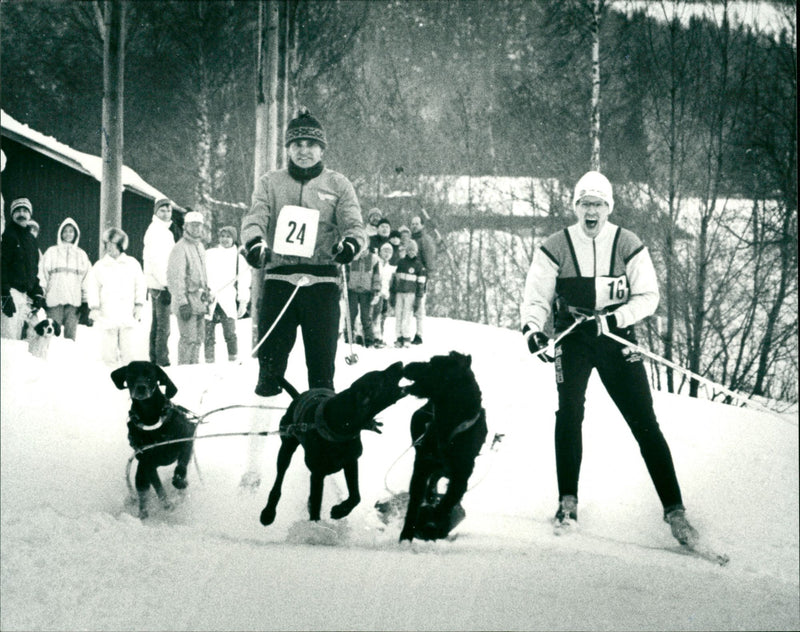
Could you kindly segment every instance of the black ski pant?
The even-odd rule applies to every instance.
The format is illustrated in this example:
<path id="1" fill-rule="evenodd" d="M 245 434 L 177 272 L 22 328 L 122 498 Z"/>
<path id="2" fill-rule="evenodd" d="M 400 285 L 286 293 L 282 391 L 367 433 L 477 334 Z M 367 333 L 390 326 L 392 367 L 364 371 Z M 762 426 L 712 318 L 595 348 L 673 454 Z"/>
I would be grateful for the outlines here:
<path id="1" fill-rule="evenodd" d="M 329 282 L 319 282 L 300 288 L 284 314 L 280 318 L 274 328 L 259 349 L 260 372 L 282 377 L 285 373 L 290 353 L 296 341 L 298 326 L 302 332 L 308 377 L 308 388 L 333 388 L 334 368 L 340 318 L 340 291 L 336 280 Z M 267 279 L 264 284 L 259 316 L 259 341 L 276 320 L 295 289 L 295 285 L 286 281 Z M 305 390 L 298 386 L 299 392 Z"/>
<path id="2" fill-rule="evenodd" d="M 556 349 L 556 375 L 559 405 L 556 415 L 555 444 L 559 499 L 566 495 L 577 495 L 582 453 L 582 423 L 584 416 L 585 393 L 592 369 L 596 368 L 604 386 L 625 420 L 638 444 L 646 466 L 660 500 L 665 510 L 682 506 L 682 498 L 670 450 L 657 422 L 647 376 L 641 355 L 605 336 L 597 336 L 595 332 L 579 329 L 564 338 Z"/>

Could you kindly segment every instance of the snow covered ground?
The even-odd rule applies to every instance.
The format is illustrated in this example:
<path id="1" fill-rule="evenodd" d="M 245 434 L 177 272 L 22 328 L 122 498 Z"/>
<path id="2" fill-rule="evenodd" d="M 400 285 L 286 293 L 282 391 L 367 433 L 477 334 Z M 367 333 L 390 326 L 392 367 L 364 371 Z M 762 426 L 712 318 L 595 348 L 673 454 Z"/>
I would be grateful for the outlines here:
<path id="1" fill-rule="evenodd" d="M 126 503 L 125 466 L 131 454 L 126 438 L 127 391 L 116 390 L 98 357 L 96 331 L 81 327 L 77 343 L 55 340 L 46 364 L 28 354 L 24 344 L 2 340 L 2 400 L 0 574 L 0 628 L 6 630 L 795 630 L 800 629 L 798 545 L 798 432 L 796 415 L 779 416 L 661 393 L 654 394 L 659 421 L 671 446 L 690 518 L 711 545 L 731 556 L 726 568 L 677 553 L 633 438 L 595 376 L 589 386 L 580 507 L 581 531 L 574 536 L 554 537 L 549 521 L 557 505 L 552 422 L 556 398 L 552 367 L 529 357 L 518 333 L 462 322 L 429 318 L 424 345 L 400 350 L 355 348 L 360 361 L 346 365 L 347 346 L 340 344 L 336 380 L 339 390 L 366 371 L 454 350 L 470 353 L 483 393 L 491 433 L 505 434 L 498 450 L 481 456 L 464 504 L 468 514 L 452 542 L 398 544 L 399 524 L 382 525 L 374 512 L 374 502 L 406 487 L 413 459 L 407 426 L 418 401 L 407 397 L 382 414 L 383 434 L 365 433 L 361 470 L 362 503 L 345 521 L 310 524 L 306 512 L 308 476 L 299 450 L 290 468 L 275 524 L 266 529 L 257 522 L 274 474 L 278 438 L 212 438 L 195 442 L 198 468 L 189 467 L 189 493 L 172 512 L 157 511 L 143 523 Z M 286 394 L 265 401 L 253 395 L 255 360 L 168 368 L 180 391 L 174 400 L 199 413 L 230 404 L 286 406 Z M 281 409 L 233 409 L 208 417 L 198 435 L 276 428 Z M 300 346 L 292 356 L 287 377 L 301 390 L 307 385 Z M 327 481 L 323 512 L 336 502 L 345 485 L 340 474 Z M 264 479 L 256 493 L 240 490 L 239 479 L 252 465 Z M 250 321 L 240 321 L 240 339 L 247 347 Z M 226 356 L 220 335 L 217 357 Z"/>

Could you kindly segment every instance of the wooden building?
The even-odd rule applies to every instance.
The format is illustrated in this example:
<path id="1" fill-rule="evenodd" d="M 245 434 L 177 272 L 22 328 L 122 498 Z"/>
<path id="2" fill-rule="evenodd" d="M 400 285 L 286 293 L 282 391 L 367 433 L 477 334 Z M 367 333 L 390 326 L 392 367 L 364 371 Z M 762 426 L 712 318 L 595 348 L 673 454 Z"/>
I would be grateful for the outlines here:
<path id="1" fill-rule="evenodd" d="M 81 232 L 79 246 L 86 251 L 92 264 L 99 259 L 101 246 L 100 207 L 100 183 L 102 176 L 102 158 L 77 151 L 17 121 L 0 109 L 0 128 L 2 135 L 2 149 L 6 158 L 5 168 L 0 176 L 6 223 L 10 220 L 8 213 L 12 200 L 22 197 L 29 198 L 33 207 L 33 218 L 40 224 L 39 245 L 42 252 L 56 243 L 58 227 L 66 217 L 72 217 L 77 223 Z M 128 167 L 123 167 L 122 228 L 129 236 L 128 254 L 142 261 L 143 239 L 146 230 L 152 219 L 155 198 L 168 197 L 146 182 Z M 179 212 L 175 220 L 180 223 Z"/>

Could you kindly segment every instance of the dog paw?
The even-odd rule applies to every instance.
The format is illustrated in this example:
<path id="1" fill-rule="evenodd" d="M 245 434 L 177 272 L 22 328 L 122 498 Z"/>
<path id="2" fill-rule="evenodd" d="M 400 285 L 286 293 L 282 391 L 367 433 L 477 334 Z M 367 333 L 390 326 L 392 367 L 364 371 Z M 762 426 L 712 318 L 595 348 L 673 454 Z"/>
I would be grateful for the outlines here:
<path id="1" fill-rule="evenodd" d="M 260 522 L 263 526 L 267 526 L 273 523 L 276 517 L 276 512 L 275 508 L 267 506 L 262 511 L 260 515 Z"/>
<path id="2" fill-rule="evenodd" d="M 147 509 L 143 507 L 140 507 L 139 510 L 138 515 L 139 519 L 144 520 L 148 518 L 149 517 L 149 513 Z"/>
<path id="3" fill-rule="evenodd" d="M 350 501 L 345 501 L 341 503 L 332 507 L 330 515 L 332 519 L 338 520 L 345 517 L 351 513 L 357 503 Z"/>
<path id="4" fill-rule="evenodd" d="M 186 489 L 188 486 L 188 482 L 184 476 L 182 476 L 176 472 L 173 477 L 172 481 L 172 485 L 177 489 L 182 490 Z"/>

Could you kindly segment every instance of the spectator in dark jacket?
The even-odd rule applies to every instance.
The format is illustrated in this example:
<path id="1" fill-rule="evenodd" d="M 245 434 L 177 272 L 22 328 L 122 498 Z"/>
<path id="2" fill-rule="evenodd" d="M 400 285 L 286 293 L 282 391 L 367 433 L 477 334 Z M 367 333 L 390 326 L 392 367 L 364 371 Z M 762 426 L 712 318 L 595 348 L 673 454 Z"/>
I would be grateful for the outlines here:
<path id="1" fill-rule="evenodd" d="M 391 295 L 391 299 L 395 308 L 396 324 L 396 347 L 408 346 L 411 341 L 411 323 L 414 312 L 419 308 L 420 301 L 424 298 L 426 289 L 427 273 L 421 260 L 418 256 L 418 247 L 413 240 L 408 244 L 406 255 L 398 264 L 393 280 Z"/>
<path id="2" fill-rule="evenodd" d="M 435 272 L 436 245 L 433 238 L 425 231 L 424 222 L 421 216 L 414 216 L 411 221 L 411 236 L 418 246 L 420 259 L 427 272 L 429 281 L 434 276 Z M 424 321 L 426 316 L 426 298 L 423 296 L 415 309 L 414 315 L 416 319 L 416 334 L 411 344 L 420 344 L 422 340 L 424 325 Z"/>
<path id="3" fill-rule="evenodd" d="M 32 206 L 28 198 L 20 198 L 13 201 L 10 207 L 10 222 L 3 233 L 2 238 L 0 273 L 2 288 L 2 311 L 0 333 L 3 337 L 17 340 L 21 338 L 23 325 L 31 311 L 39 310 L 45 306 L 44 294 L 38 278 L 39 252 L 37 241 L 26 226 L 32 215 Z"/>

